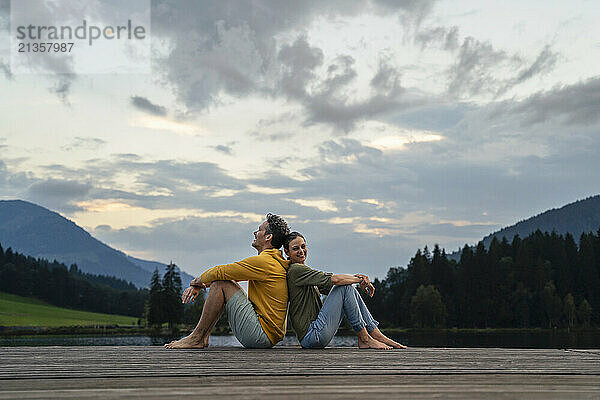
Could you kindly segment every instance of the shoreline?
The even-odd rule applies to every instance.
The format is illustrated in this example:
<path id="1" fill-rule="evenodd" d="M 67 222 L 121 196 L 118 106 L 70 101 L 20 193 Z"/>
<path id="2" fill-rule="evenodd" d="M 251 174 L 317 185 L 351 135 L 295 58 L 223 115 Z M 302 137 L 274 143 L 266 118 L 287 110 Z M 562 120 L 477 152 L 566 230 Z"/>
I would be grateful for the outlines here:
<path id="1" fill-rule="evenodd" d="M 178 326 L 172 329 L 166 327 L 154 328 L 135 326 L 107 325 L 89 326 L 44 327 L 40 326 L 0 326 L 0 337 L 31 336 L 83 336 L 87 335 L 118 336 L 143 335 L 153 337 L 173 336 L 182 335 L 192 330 L 193 326 Z M 420 328 L 380 328 L 387 335 L 401 336 L 406 335 L 434 335 L 447 334 L 451 335 L 460 334 L 565 334 L 595 334 L 600 335 L 600 328 L 589 327 L 572 329 L 564 328 L 445 328 L 426 329 Z M 217 336 L 230 335 L 231 329 L 215 329 L 212 334 Z M 351 329 L 339 329 L 336 335 L 343 336 L 353 336 L 354 334 Z M 286 336 L 296 336 L 292 331 L 287 331 Z"/>

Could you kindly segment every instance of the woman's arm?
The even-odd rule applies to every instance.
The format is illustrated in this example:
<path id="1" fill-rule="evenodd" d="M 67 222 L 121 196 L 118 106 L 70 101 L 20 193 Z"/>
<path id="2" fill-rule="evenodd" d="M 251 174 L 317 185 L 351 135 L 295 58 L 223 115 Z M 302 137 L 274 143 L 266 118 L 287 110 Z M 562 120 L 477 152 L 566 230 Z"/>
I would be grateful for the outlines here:
<path id="1" fill-rule="evenodd" d="M 344 285 L 356 283 L 359 283 L 361 288 L 366 291 L 369 296 L 372 297 L 375 291 L 374 287 L 370 282 L 366 275 L 358 274 L 354 275 L 344 274 L 335 274 L 331 276 L 331 281 L 333 285 Z"/>
<path id="2" fill-rule="evenodd" d="M 348 274 L 335 274 L 331 276 L 331 281 L 333 285 L 345 285 L 350 284 L 359 283 L 363 280 L 362 279 L 356 276 Z"/>

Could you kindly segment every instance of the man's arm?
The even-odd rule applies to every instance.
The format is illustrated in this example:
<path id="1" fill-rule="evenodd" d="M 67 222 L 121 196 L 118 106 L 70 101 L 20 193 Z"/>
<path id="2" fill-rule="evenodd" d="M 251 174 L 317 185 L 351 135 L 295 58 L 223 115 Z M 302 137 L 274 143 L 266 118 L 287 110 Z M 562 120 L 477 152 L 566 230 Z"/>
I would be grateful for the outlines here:
<path id="1" fill-rule="evenodd" d="M 268 275 L 262 266 L 264 263 L 264 258 L 259 255 L 247 258 L 243 260 L 230 264 L 216 266 L 206 271 L 199 277 L 194 279 L 189 285 L 204 288 L 208 286 L 214 281 L 221 280 L 233 280 L 237 281 L 258 280 L 264 280 L 268 278 Z"/>

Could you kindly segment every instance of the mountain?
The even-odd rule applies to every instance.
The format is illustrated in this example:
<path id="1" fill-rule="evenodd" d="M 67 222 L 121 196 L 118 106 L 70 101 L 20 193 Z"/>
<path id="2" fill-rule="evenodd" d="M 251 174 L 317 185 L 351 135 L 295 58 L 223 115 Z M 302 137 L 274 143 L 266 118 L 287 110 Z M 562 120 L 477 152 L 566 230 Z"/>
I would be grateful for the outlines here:
<path id="1" fill-rule="evenodd" d="M 120 251 L 116 250 L 94 238 L 87 232 L 76 224 L 57 213 L 35 204 L 19 200 L 0 201 L 0 243 L 5 249 L 11 247 L 16 251 L 36 257 L 59 261 L 68 265 L 75 263 L 82 271 L 101 275 L 108 275 L 117 277 L 133 283 L 139 287 L 145 287 L 149 285 L 152 273 L 156 267 L 162 274 L 165 264 L 130 257 Z M 183 287 L 187 286 L 193 277 L 180 270 Z"/>
<path id="2" fill-rule="evenodd" d="M 487 248 L 495 236 L 500 240 L 505 236 L 510 241 L 517 233 L 521 238 L 525 237 L 539 229 L 541 232 L 552 232 L 553 230 L 560 234 L 571 233 L 577 242 L 581 233 L 597 232 L 600 228 L 600 194 L 589 198 L 571 203 L 557 209 L 552 209 L 508 227 L 504 228 L 485 237 L 483 241 Z"/>
<path id="3" fill-rule="evenodd" d="M 519 222 L 511 226 L 506 227 L 483 238 L 484 245 L 487 249 L 495 236 L 500 240 L 505 236 L 510 242 L 517 233 L 522 239 L 539 229 L 541 232 L 552 232 L 553 230 L 560 234 L 572 233 L 577 243 L 581 233 L 597 232 L 600 228 L 600 195 L 596 195 L 588 198 L 571 203 L 557 209 L 551 209 L 528 219 Z M 458 260 L 461 252 L 457 251 L 447 256 L 451 259 Z"/>

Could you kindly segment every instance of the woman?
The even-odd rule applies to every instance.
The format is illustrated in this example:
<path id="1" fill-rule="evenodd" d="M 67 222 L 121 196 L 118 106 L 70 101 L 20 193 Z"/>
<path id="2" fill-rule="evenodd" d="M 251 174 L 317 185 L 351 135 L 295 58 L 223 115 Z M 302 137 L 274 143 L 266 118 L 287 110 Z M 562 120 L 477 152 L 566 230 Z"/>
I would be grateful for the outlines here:
<path id="1" fill-rule="evenodd" d="M 289 305 L 288 314 L 293 328 L 303 348 L 324 348 L 331 340 L 337 331 L 345 314 L 358 337 L 358 347 L 381 349 L 402 348 L 406 347 L 388 338 L 377 328 L 378 322 L 373 319 L 357 290 L 351 285 L 356 282 L 373 297 L 374 288 L 365 275 L 330 274 L 311 269 L 304 264 L 307 257 L 307 248 L 305 238 L 298 232 L 292 232 L 286 239 L 284 246 L 285 252 L 291 262 L 287 272 L 287 278 L 289 298 Z M 328 294 L 324 303 L 321 302 L 320 294 Z"/>

